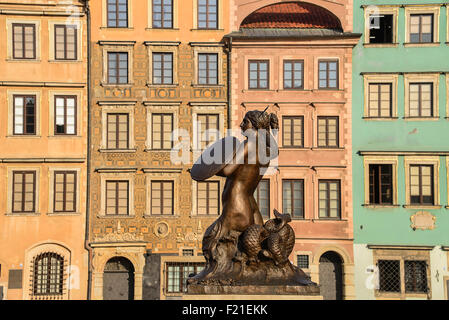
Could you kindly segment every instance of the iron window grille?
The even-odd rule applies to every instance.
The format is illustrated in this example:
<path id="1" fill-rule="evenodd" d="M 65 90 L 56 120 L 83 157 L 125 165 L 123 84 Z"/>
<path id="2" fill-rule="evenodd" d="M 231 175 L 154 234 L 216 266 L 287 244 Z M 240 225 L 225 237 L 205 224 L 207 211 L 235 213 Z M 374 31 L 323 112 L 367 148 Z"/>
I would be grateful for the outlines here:
<path id="1" fill-rule="evenodd" d="M 200 273 L 204 269 L 205 265 L 204 263 L 196 263 L 186 262 L 188 263 L 180 262 L 177 263 L 173 262 L 167 262 L 166 265 L 166 293 L 187 293 L 187 280 L 190 275 Z"/>
<path id="2" fill-rule="evenodd" d="M 369 87 L 368 112 L 368 117 L 392 117 L 392 83 L 370 83 Z"/>
<path id="3" fill-rule="evenodd" d="M 287 213 L 291 215 L 292 219 L 304 219 L 304 180 L 300 179 L 286 179 L 282 180 L 283 192 L 282 194 L 283 198 L 283 213 Z"/>
<path id="4" fill-rule="evenodd" d="M 108 27 L 113 28 L 128 28 L 128 0 L 107 0 L 107 23 Z"/>
<path id="5" fill-rule="evenodd" d="M 405 283 L 405 291 L 409 292 L 428 293 L 427 280 L 427 265 L 426 261 L 404 261 Z"/>
<path id="6" fill-rule="evenodd" d="M 297 267 L 301 269 L 308 269 L 309 267 L 309 255 L 297 255 Z"/>
<path id="7" fill-rule="evenodd" d="M 30 96 L 14 95 L 13 98 L 14 102 L 13 115 L 13 135 L 36 135 L 36 96 Z"/>
<path id="8" fill-rule="evenodd" d="M 13 58 L 16 59 L 36 59 L 36 28 L 35 24 L 19 24 L 13 23 L 12 26 Z"/>
<path id="9" fill-rule="evenodd" d="M 218 29 L 218 0 L 198 0 L 198 29 Z"/>
<path id="10" fill-rule="evenodd" d="M 77 171 L 55 171 L 54 174 L 54 212 L 76 212 L 76 190 L 77 182 L 76 184 L 77 175 Z"/>
<path id="11" fill-rule="evenodd" d="M 284 71 L 284 89 L 304 89 L 304 60 L 285 60 L 283 65 Z"/>
<path id="12" fill-rule="evenodd" d="M 76 96 L 55 96 L 54 129 L 54 135 L 76 135 L 77 117 L 77 103 Z"/>
<path id="13" fill-rule="evenodd" d="M 260 213 L 264 219 L 268 219 L 269 218 L 270 206 L 270 180 L 268 179 L 262 179 L 259 183 L 255 191 L 254 192 L 254 197 L 258 205 Z"/>
<path id="14" fill-rule="evenodd" d="M 173 0 L 152 0 L 152 14 L 153 28 L 164 29 L 164 28 L 169 29 L 173 28 Z"/>
<path id="15" fill-rule="evenodd" d="M 36 210 L 36 171 L 14 171 L 13 174 L 12 206 L 12 213 L 34 213 Z"/>
<path id="16" fill-rule="evenodd" d="M 47 252 L 48 253 L 43 253 L 37 256 L 34 261 L 33 280 L 33 295 L 37 296 L 48 295 L 54 295 L 58 296 L 63 295 L 64 271 L 64 258 L 55 253 Z"/>
<path id="17" fill-rule="evenodd" d="M 174 215 L 174 181 L 151 181 L 151 214 L 156 215 Z"/>
<path id="18" fill-rule="evenodd" d="M 55 45 L 55 60 L 77 60 L 77 25 L 55 25 L 54 31 Z"/>
<path id="19" fill-rule="evenodd" d="M 400 260 L 379 260 L 377 264 L 379 271 L 379 292 L 401 292 L 400 266 Z"/>
<path id="20" fill-rule="evenodd" d="M 248 88 L 251 89 L 269 89 L 269 60 L 248 60 L 248 81 L 249 79 Z"/>

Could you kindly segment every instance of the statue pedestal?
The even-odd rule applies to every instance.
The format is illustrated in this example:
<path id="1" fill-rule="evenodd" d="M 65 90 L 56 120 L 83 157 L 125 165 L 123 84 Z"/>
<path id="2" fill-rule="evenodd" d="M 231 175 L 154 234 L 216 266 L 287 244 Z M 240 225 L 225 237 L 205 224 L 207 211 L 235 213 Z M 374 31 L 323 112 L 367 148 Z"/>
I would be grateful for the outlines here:
<path id="1" fill-rule="evenodd" d="M 187 294 L 183 296 L 183 300 L 323 300 L 323 298 L 320 294 L 320 290 L 318 286 L 297 286 L 281 285 L 277 286 L 257 285 L 234 286 L 220 285 L 189 285 Z"/>

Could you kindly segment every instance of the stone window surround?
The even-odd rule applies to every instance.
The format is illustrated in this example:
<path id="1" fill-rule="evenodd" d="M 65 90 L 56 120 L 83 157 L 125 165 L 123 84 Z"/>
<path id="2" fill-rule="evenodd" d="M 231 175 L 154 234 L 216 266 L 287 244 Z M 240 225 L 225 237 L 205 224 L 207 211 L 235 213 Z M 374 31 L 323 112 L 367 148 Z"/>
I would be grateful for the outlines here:
<path id="1" fill-rule="evenodd" d="M 19 90 L 13 89 L 15 90 L 8 90 L 7 93 L 8 117 L 7 138 L 41 138 L 41 113 L 42 93 L 41 91 L 25 90 Z M 32 95 L 36 96 L 35 107 L 35 114 L 36 118 L 35 119 L 36 129 L 34 135 L 15 135 L 14 132 L 14 118 L 13 120 L 14 114 L 14 95 Z"/>
<path id="2" fill-rule="evenodd" d="M 6 61 L 30 62 L 37 62 L 41 61 L 41 20 L 15 19 L 6 19 L 7 47 L 7 56 Z M 35 37 L 36 44 L 35 42 L 36 48 L 36 55 L 35 59 L 13 59 L 13 52 L 12 34 L 13 30 L 12 25 L 16 23 L 21 24 L 35 24 L 35 33 L 36 39 Z"/>
<path id="3" fill-rule="evenodd" d="M 172 28 L 153 28 L 153 19 L 152 21 L 153 15 L 153 10 L 152 12 L 153 6 L 153 0 L 147 0 L 148 4 L 148 22 L 147 29 L 158 30 L 164 31 L 168 30 L 179 29 L 179 12 L 178 8 L 179 4 L 178 5 L 179 0 L 173 0 L 172 16 L 173 18 L 172 24 Z"/>
<path id="4" fill-rule="evenodd" d="M 166 269 L 167 263 L 206 263 L 204 256 L 173 256 L 161 255 L 160 274 L 161 283 L 160 288 L 160 294 L 161 300 L 165 300 L 167 297 L 176 296 L 182 296 L 182 293 L 167 293 L 166 290 L 167 290 L 166 286 L 168 273 Z M 194 249 L 194 247 L 183 247 L 183 249 Z"/>
<path id="5" fill-rule="evenodd" d="M 152 113 L 171 113 L 173 116 L 173 130 L 179 129 L 179 113 L 180 103 L 151 103 L 147 103 L 143 102 L 146 107 L 147 115 L 147 137 L 145 145 L 145 151 L 153 151 L 152 147 Z M 161 152 L 161 149 L 155 149 L 154 151 Z M 175 144 L 175 141 L 172 142 Z"/>
<path id="6" fill-rule="evenodd" d="M 116 172 L 100 172 L 100 209 L 98 213 L 98 218 L 115 218 L 113 219 L 135 217 L 134 192 L 134 184 L 135 174 L 134 172 L 130 172 L 118 170 L 113 170 Z M 129 207 L 128 215 L 106 215 L 106 180 L 123 181 L 129 181 L 128 199 L 129 203 L 128 209 Z"/>
<path id="7" fill-rule="evenodd" d="M 80 197 L 82 190 L 80 185 L 81 183 L 81 168 L 77 167 L 49 167 L 48 172 L 49 189 L 48 196 L 48 215 L 80 215 L 82 211 L 80 205 L 81 205 L 80 201 Z M 76 172 L 76 186 L 75 193 L 76 197 L 75 202 L 75 212 L 54 212 L 54 175 L 56 171 Z"/>
<path id="8" fill-rule="evenodd" d="M 421 5 L 415 6 L 405 6 L 405 41 L 404 46 L 429 46 L 439 45 L 440 39 L 439 33 L 440 17 L 440 5 L 429 5 L 431 4 L 425 6 Z M 410 43 L 410 14 L 433 14 L 433 43 Z"/>
<path id="9" fill-rule="evenodd" d="M 399 298 L 412 297 L 421 298 L 431 296 L 432 291 L 431 286 L 432 282 L 430 266 L 430 256 L 428 250 L 410 249 L 406 250 L 382 249 L 373 249 L 373 263 L 376 267 L 379 260 L 400 260 L 400 274 L 401 292 L 382 292 L 377 289 L 374 289 L 374 296 L 377 298 Z M 426 261 L 427 267 L 426 269 L 427 273 L 427 285 L 429 289 L 427 293 L 406 293 L 405 290 L 404 267 L 404 260 L 417 260 Z"/>
<path id="10" fill-rule="evenodd" d="M 7 186 L 8 186 L 7 190 L 6 209 L 6 215 L 17 216 L 28 216 L 40 215 L 41 208 L 40 205 L 40 188 L 41 172 L 43 168 L 36 166 L 28 166 L 24 167 L 18 166 L 7 167 Z M 34 171 L 35 173 L 35 212 L 21 213 L 12 213 L 12 203 L 13 181 L 13 171 Z"/>
<path id="11" fill-rule="evenodd" d="M 136 150 L 134 135 L 134 122 L 135 104 L 129 105 L 122 104 L 118 103 L 119 104 L 106 104 L 101 106 L 101 113 L 102 135 L 101 144 L 100 148 L 100 152 L 132 152 Z M 107 149 L 107 115 L 112 113 L 127 113 L 129 116 L 129 130 L 128 135 L 129 142 L 128 149 Z"/>
<path id="12" fill-rule="evenodd" d="M 365 21 L 364 34 L 364 46 L 381 47 L 387 47 L 396 46 L 398 42 L 398 25 L 399 7 L 395 6 L 369 6 L 364 8 Z M 384 14 L 393 15 L 393 43 L 370 43 L 369 38 L 369 16 L 373 14 Z M 377 10 L 368 10 L 375 8 Z"/>
<path id="13" fill-rule="evenodd" d="M 83 32 L 83 24 L 81 20 L 68 22 L 67 20 L 48 20 L 49 44 L 49 58 L 50 62 L 83 62 L 83 36 L 82 38 Z M 75 25 L 77 28 L 77 60 L 55 60 L 55 25 Z"/>
<path id="14" fill-rule="evenodd" d="M 118 41 L 118 42 L 107 43 L 103 42 L 99 43 L 102 48 L 103 66 L 101 86 L 109 86 L 116 87 L 131 86 L 134 84 L 133 73 L 133 60 L 134 42 L 122 42 Z M 113 84 L 109 83 L 108 74 L 108 53 L 113 53 L 118 52 L 128 53 L 128 83 L 124 84 L 116 83 L 118 84 Z"/>
<path id="15" fill-rule="evenodd" d="M 69 278 L 72 273 L 71 266 L 71 250 L 55 241 L 47 240 L 47 242 L 40 243 L 25 251 L 25 257 L 23 281 L 23 300 L 46 300 L 52 297 L 54 295 L 34 296 L 32 293 L 33 287 L 34 268 L 33 264 L 34 258 L 40 254 L 47 252 L 55 253 L 61 256 L 64 260 L 63 283 L 63 294 L 55 299 L 58 300 L 68 300 L 70 295 L 69 294 L 70 289 L 66 285 L 71 283 Z"/>
<path id="16" fill-rule="evenodd" d="M 426 157 L 412 156 L 405 156 L 404 159 L 405 181 L 405 195 L 406 195 L 405 199 L 406 203 L 405 207 L 412 209 L 438 209 L 441 207 L 440 202 L 439 181 L 440 161 L 439 156 L 430 156 Z M 433 165 L 434 199 L 434 205 L 426 205 L 410 204 L 410 165 Z"/>
<path id="17" fill-rule="evenodd" d="M 48 92 L 49 98 L 49 108 L 48 112 L 49 114 L 49 121 L 48 126 L 49 130 L 48 135 L 50 137 L 64 138 L 68 138 L 81 137 L 81 132 L 84 131 L 82 118 L 82 114 L 83 110 L 82 103 L 83 91 L 79 90 L 75 91 L 59 91 L 51 90 Z M 55 115 L 55 96 L 76 96 L 76 121 L 75 119 L 76 127 L 76 131 L 75 135 L 55 135 L 55 129 L 54 127 L 55 123 L 54 119 Z"/>
<path id="18" fill-rule="evenodd" d="M 398 115 L 398 107 L 397 98 L 398 86 L 398 82 L 399 74 L 388 74 L 382 75 L 364 75 L 364 116 L 365 120 L 381 120 L 383 121 L 388 120 L 392 120 L 397 119 Z M 369 100 L 369 85 L 372 83 L 390 83 L 392 84 L 391 88 L 392 92 L 391 91 L 392 103 L 392 113 L 391 117 L 385 118 L 387 117 L 370 117 L 368 112 Z"/>
<path id="19" fill-rule="evenodd" d="M 128 23 L 128 27 L 126 28 L 121 28 L 123 27 L 118 28 L 112 27 L 108 27 L 108 21 L 107 12 L 108 14 L 107 7 L 107 0 L 102 0 L 102 23 L 100 28 L 106 28 L 109 30 L 116 30 L 116 29 L 120 30 L 133 29 L 133 0 L 127 0 Z M 137 0 L 140 1 L 142 0 Z"/>
<path id="20" fill-rule="evenodd" d="M 225 85 L 223 77 L 224 76 L 223 71 L 223 45 L 217 42 L 215 46 L 213 43 L 207 43 L 206 45 L 202 44 L 192 43 L 191 41 L 190 45 L 193 49 L 194 59 L 194 69 L 192 82 L 192 86 L 209 87 L 223 86 Z M 199 63 L 198 54 L 202 53 L 217 53 L 217 68 L 218 72 L 217 77 L 217 84 L 198 84 L 198 73 Z"/>
<path id="21" fill-rule="evenodd" d="M 197 202 L 198 188 L 198 182 L 192 180 L 192 210 L 190 216 L 205 217 L 203 218 L 211 217 L 215 217 L 218 215 L 202 215 L 198 214 Z M 223 207 L 221 203 L 221 197 L 224 187 L 225 182 L 225 178 L 217 177 L 213 177 L 203 181 L 205 182 L 214 181 L 218 181 L 219 183 L 219 196 L 218 200 L 219 204 L 219 212 L 218 216 L 220 216 L 223 209 Z"/>
<path id="22" fill-rule="evenodd" d="M 217 17 L 218 21 L 217 29 L 199 29 L 198 26 L 198 0 L 193 0 L 193 26 L 193 30 L 198 31 L 211 31 L 213 32 L 219 30 L 223 30 L 224 27 L 223 22 L 224 18 L 223 9 L 224 5 L 223 1 L 227 1 L 225 0 L 217 0 L 217 4 L 218 8 Z"/>
<path id="23" fill-rule="evenodd" d="M 148 81 L 147 85 L 152 86 L 165 87 L 178 86 L 178 56 L 179 46 L 180 42 L 168 42 L 170 41 L 165 42 L 161 41 L 162 42 L 145 42 L 148 52 Z M 173 57 L 172 65 L 173 77 L 173 84 L 153 84 L 153 53 L 172 53 Z"/>
<path id="24" fill-rule="evenodd" d="M 404 96 L 405 94 L 404 103 L 404 119 L 411 121 L 422 120 L 426 121 L 431 120 L 438 120 L 439 116 L 439 73 L 431 74 L 417 74 L 409 73 L 404 75 Z M 433 106 L 433 117 L 410 117 L 410 102 L 409 98 L 410 94 L 410 83 L 433 83 L 433 94 L 432 98 Z"/>
<path id="25" fill-rule="evenodd" d="M 227 103 L 190 103 L 192 107 L 192 117 L 193 139 L 192 143 L 193 155 L 193 159 L 194 161 L 201 155 L 202 151 L 198 147 L 199 143 L 199 138 L 197 132 L 198 131 L 197 126 L 197 114 L 219 114 L 219 129 L 221 137 L 220 138 L 225 136 L 225 131 L 224 124 L 226 108 Z"/>
<path id="26" fill-rule="evenodd" d="M 180 204 L 179 202 L 180 186 L 181 171 L 168 170 L 164 170 L 164 168 L 159 168 L 154 170 L 144 169 L 146 183 L 146 205 L 145 216 L 154 218 L 155 217 L 159 217 L 165 219 L 176 218 L 176 219 L 180 217 Z M 151 181 L 172 181 L 174 189 L 173 192 L 173 215 L 153 215 L 151 212 Z"/>
<path id="27" fill-rule="evenodd" d="M 364 206 L 373 208 L 377 207 L 381 207 L 398 206 L 398 185 L 397 181 L 398 177 L 398 156 L 365 156 L 364 159 Z M 369 200 L 370 200 L 369 191 L 369 164 L 392 164 L 392 187 L 393 193 L 392 198 L 394 203 L 389 205 L 377 204 L 371 204 Z"/>

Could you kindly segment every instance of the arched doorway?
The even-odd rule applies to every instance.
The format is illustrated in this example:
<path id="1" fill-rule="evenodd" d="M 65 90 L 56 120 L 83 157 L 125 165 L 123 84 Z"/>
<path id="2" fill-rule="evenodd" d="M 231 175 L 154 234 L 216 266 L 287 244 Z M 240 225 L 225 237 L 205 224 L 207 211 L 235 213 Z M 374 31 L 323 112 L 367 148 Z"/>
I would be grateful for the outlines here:
<path id="1" fill-rule="evenodd" d="M 105 266 L 103 280 L 103 300 L 134 300 L 134 268 L 132 264 L 128 259 L 121 257 L 114 257 L 107 262 Z"/>
<path id="2" fill-rule="evenodd" d="M 321 290 L 321 294 L 325 300 L 343 300 L 343 261 L 340 255 L 332 251 L 328 251 L 323 254 L 320 258 L 319 263 L 319 282 Z"/>

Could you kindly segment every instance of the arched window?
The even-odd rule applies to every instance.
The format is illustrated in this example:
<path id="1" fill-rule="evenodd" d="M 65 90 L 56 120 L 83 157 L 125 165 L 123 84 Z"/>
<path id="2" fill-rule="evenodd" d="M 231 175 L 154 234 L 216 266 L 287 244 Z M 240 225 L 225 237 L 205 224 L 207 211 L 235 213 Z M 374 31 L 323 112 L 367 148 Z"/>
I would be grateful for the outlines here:
<path id="1" fill-rule="evenodd" d="M 46 252 L 39 255 L 35 258 L 33 265 L 34 269 L 33 272 L 33 295 L 63 295 L 63 285 L 64 263 L 64 258 L 61 256 L 55 253 Z"/>

